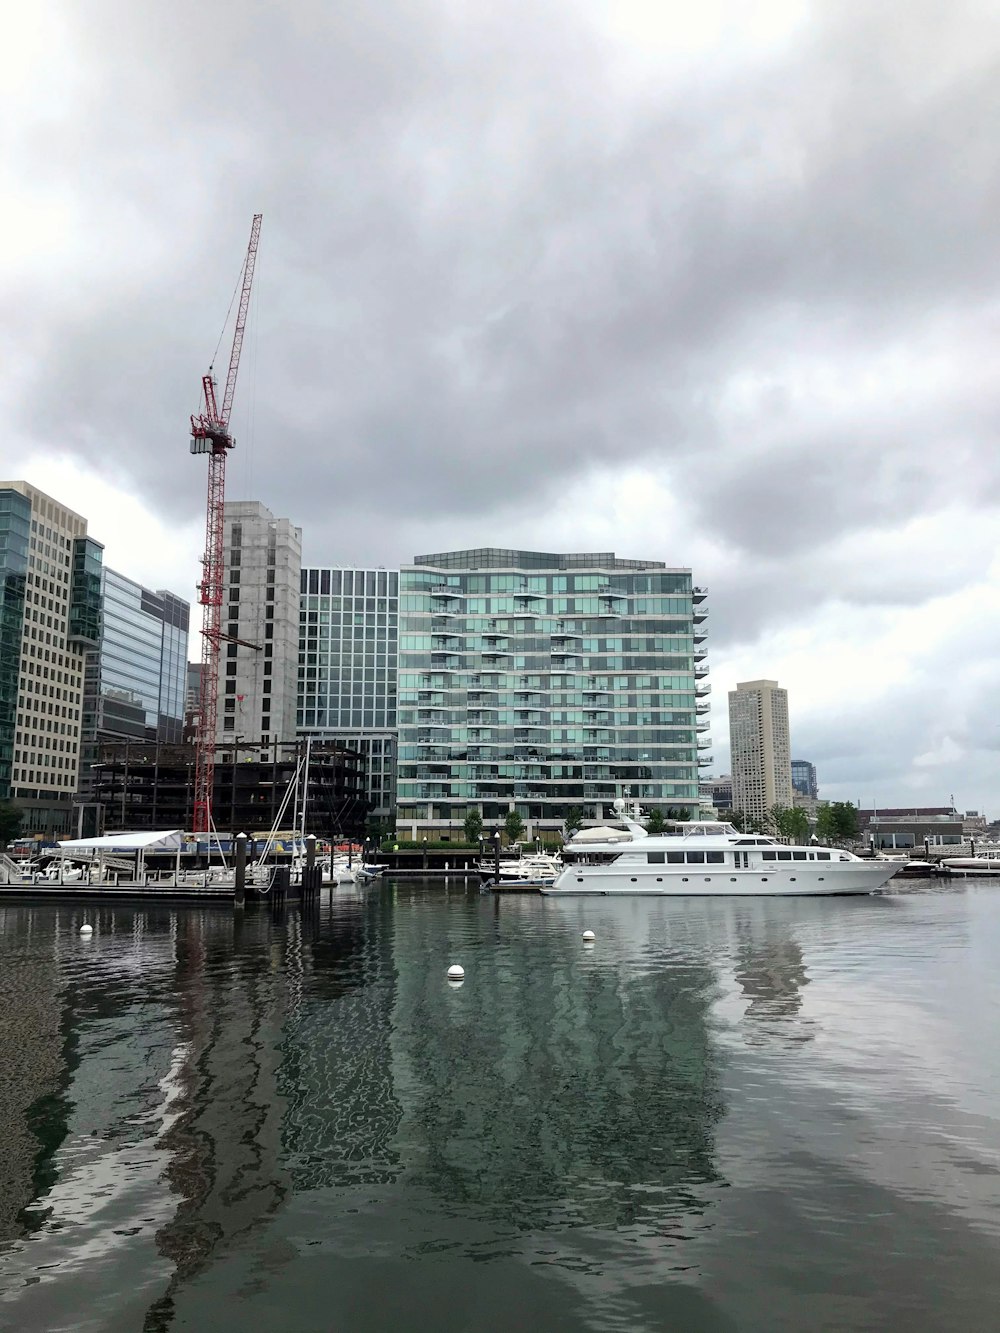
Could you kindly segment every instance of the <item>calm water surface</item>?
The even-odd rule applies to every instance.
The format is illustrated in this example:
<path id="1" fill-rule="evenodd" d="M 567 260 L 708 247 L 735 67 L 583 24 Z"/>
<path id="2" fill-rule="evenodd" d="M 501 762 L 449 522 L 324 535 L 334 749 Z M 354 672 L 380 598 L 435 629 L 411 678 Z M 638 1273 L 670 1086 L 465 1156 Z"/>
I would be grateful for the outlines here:
<path id="1" fill-rule="evenodd" d="M 252 911 L 0 906 L 0 1327 L 19 1330 L 464 1330 L 724 1330 L 997 1329 L 1000 1315 L 1000 881 L 866 898 L 821 900 L 564 902 L 407 884 L 336 893 L 312 911 Z M 444 976 L 452 961 L 465 965 L 466 984 L 454 990 Z M 581 946 L 583 928 L 597 932 L 596 947 Z"/>

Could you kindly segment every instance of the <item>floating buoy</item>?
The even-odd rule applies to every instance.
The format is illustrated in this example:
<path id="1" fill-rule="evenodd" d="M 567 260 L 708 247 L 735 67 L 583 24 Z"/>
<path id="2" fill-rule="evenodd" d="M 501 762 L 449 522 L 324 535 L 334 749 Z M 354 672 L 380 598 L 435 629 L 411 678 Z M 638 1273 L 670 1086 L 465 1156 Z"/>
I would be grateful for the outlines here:
<path id="1" fill-rule="evenodd" d="M 93 933 L 93 927 L 88 924 L 84 924 L 80 929 L 80 934 L 88 936 Z"/>
<path id="2" fill-rule="evenodd" d="M 582 937 L 583 942 L 588 943 L 593 943 L 596 939 L 595 933 L 590 930 L 584 930 Z"/>
<path id="3" fill-rule="evenodd" d="M 449 981 L 459 981 L 463 980 L 465 975 L 464 969 L 461 965 L 455 964 L 449 967 L 447 975 Z"/>

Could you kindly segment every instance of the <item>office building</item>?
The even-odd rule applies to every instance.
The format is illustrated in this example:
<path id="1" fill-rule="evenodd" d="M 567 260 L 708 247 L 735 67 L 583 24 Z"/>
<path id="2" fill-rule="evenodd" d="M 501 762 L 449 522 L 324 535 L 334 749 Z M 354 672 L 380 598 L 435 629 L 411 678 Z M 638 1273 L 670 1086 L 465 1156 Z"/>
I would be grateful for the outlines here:
<path id="1" fill-rule="evenodd" d="M 89 658 L 85 675 L 84 704 L 84 744 L 106 739 L 129 738 L 178 743 L 183 737 L 190 607 L 186 601 L 163 589 L 155 592 L 111 569 L 102 571 L 103 621 L 100 649 Z"/>
<path id="2" fill-rule="evenodd" d="M 186 601 L 167 591 L 152 591 L 114 570 L 102 570 L 103 621 L 99 651 L 89 653 L 85 669 L 81 737 L 81 765 L 75 831 L 80 836 L 94 836 L 104 829 L 103 813 L 94 800 L 93 771 L 102 741 L 128 739 L 178 743 L 183 735 L 190 607 Z"/>
<path id="3" fill-rule="evenodd" d="M 787 693 L 773 680 L 756 680 L 737 684 L 736 689 L 729 692 L 729 718 L 731 749 L 733 809 L 750 819 L 763 819 L 773 806 L 793 807 Z"/>
<path id="4" fill-rule="evenodd" d="M 363 755 L 370 815 L 377 820 L 389 819 L 395 812 L 395 757 L 397 714 L 398 572 L 381 568 L 304 568 L 301 572 L 300 589 L 297 728 L 300 734 L 337 742 Z"/>
<path id="5" fill-rule="evenodd" d="M 217 737 L 220 742 L 259 741 L 263 745 L 295 739 L 301 550 L 301 531 L 285 518 L 277 519 L 262 503 L 250 501 L 227 501 L 224 514 L 224 568 L 226 593 L 221 624 L 228 639 L 223 641 L 220 669 Z"/>
<path id="6" fill-rule="evenodd" d="M 0 799 L 13 799 L 22 812 L 22 832 L 62 836 L 70 831 L 73 800 L 79 777 L 83 682 L 87 654 L 98 649 L 101 630 L 101 575 L 103 547 L 87 536 L 87 520 L 24 481 L 0 482 L 0 574 L 3 580 L 3 600 L 0 615 Z"/>
<path id="7" fill-rule="evenodd" d="M 582 807 L 586 821 L 603 821 L 613 800 L 627 792 L 644 806 L 697 814 L 699 807 L 698 767 L 708 761 L 704 590 L 693 587 L 690 571 L 652 561 L 619 559 L 613 554 L 556 554 L 487 548 L 420 556 L 400 572 L 397 837 L 460 838 L 466 811 L 478 809 L 488 829 L 502 824 L 511 809 L 520 815 L 530 836 L 560 829 L 570 807 Z"/>
<path id="8" fill-rule="evenodd" d="M 793 789 L 803 796 L 810 797 L 814 799 L 818 799 L 818 790 L 816 768 L 811 762 L 791 760 L 791 777 Z"/>

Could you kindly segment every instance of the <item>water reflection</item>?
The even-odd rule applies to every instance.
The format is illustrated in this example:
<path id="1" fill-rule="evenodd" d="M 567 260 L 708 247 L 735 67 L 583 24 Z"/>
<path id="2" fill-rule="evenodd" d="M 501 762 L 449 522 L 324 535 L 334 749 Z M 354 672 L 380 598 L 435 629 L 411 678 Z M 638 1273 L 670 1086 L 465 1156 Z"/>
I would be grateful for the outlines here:
<path id="1" fill-rule="evenodd" d="M 332 896 L 308 912 L 101 909 L 90 945 L 81 943 L 75 909 L 0 909 L 0 1114 L 8 1149 L 0 1163 L 0 1301 L 16 1301 L 19 1330 L 201 1327 L 238 1294 L 246 1327 L 283 1326 L 247 1317 L 267 1291 L 313 1290 L 321 1301 L 335 1261 L 341 1290 L 355 1291 L 352 1327 L 378 1327 L 376 1286 L 408 1288 L 417 1258 L 428 1304 L 438 1309 L 453 1275 L 471 1292 L 468 1262 L 512 1265 L 536 1294 L 559 1275 L 538 1326 L 559 1327 L 560 1310 L 601 1327 L 664 1327 L 678 1316 L 662 1292 L 670 1274 L 708 1283 L 714 1239 L 729 1217 L 730 1237 L 756 1234 L 758 1216 L 739 1212 L 765 1200 L 761 1235 L 795 1235 L 784 1206 L 766 1202 L 775 1178 L 794 1198 L 798 1177 L 787 1167 L 789 1137 L 823 1127 L 811 1163 L 806 1213 L 821 1187 L 818 1165 L 839 1141 L 854 1170 L 864 1135 L 831 1100 L 822 1062 L 854 1030 L 842 1067 L 857 1066 L 875 1014 L 892 1013 L 878 986 L 900 936 L 885 928 L 890 905 L 606 901 L 578 904 L 391 886 Z M 850 968 L 866 946 L 871 995 L 862 1012 Z M 880 1170 L 889 1170 L 878 1124 L 866 1132 Z M 952 926 L 934 936 L 935 955 L 962 942 Z M 897 983 L 898 1031 L 909 1031 L 910 1003 Z M 445 970 L 454 961 L 466 967 L 465 986 L 449 988 Z M 689 1326 L 716 1327 L 693 1297 Z M 595 948 L 582 949 L 583 928 L 595 930 Z M 509 1298 L 516 1323 L 519 1278 Z"/>

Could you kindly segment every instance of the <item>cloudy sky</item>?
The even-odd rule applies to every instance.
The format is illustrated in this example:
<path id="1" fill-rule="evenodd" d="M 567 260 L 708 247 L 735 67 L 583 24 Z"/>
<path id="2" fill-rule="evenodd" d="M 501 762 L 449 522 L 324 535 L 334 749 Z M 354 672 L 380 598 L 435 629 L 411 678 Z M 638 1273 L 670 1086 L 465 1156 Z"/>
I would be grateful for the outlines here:
<path id="1" fill-rule="evenodd" d="M 690 566 L 709 589 L 717 772 L 729 762 L 725 694 L 736 680 L 771 675 L 790 689 L 794 753 L 817 763 L 823 795 L 887 804 L 956 802 L 1000 816 L 1000 564 L 995 536 L 1000 505 L 998 296 L 1000 39 L 995 0 L 698 0 L 384 0 L 380 5 L 293 0 L 282 6 L 220 0 L 38 0 L 8 17 L 0 58 L 0 187 L 5 207 L 0 264 L 0 473 L 29 479 L 84 512 L 114 568 L 192 598 L 203 529 L 205 463 L 189 456 L 186 425 L 230 302 L 254 210 L 264 214 L 258 278 L 234 417 L 229 497 L 259 498 L 303 527 L 308 562 L 397 564 L 418 552 L 476 545 L 603 550 Z"/>

